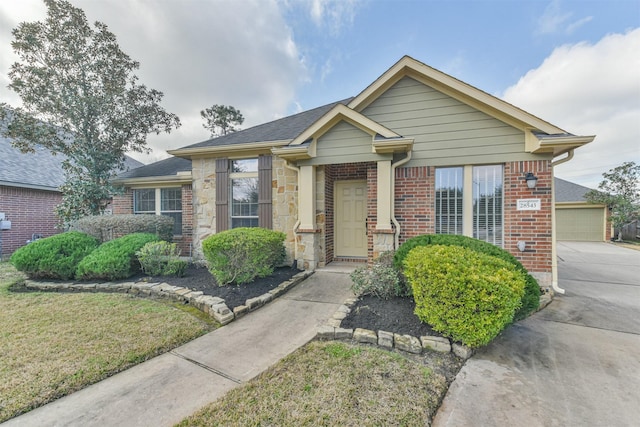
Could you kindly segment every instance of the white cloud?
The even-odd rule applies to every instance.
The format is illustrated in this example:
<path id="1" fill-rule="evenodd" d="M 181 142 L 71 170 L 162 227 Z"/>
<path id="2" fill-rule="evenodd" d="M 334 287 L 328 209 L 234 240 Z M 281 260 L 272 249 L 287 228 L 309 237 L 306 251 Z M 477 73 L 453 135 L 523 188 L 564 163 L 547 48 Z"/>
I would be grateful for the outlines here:
<path id="1" fill-rule="evenodd" d="M 592 16 L 588 16 L 586 17 L 581 19 L 568 25 L 565 31 L 568 35 L 573 33 L 579 28 L 589 22 L 592 21 L 593 17 Z"/>
<path id="2" fill-rule="evenodd" d="M 580 27 L 592 20 L 592 16 L 590 16 L 571 21 L 574 12 L 566 12 L 562 10 L 561 4 L 560 0 L 553 0 L 545 9 L 544 13 L 539 17 L 537 24 L 536 33 L 543 35 L 552 34 L 560 32 L 565 32 L 566 34 L 570 34 Z"/>
<path id="3" fill-rule="evenodd" d="M 309 12 L 311 19 L 318 28 L 324 29 L 328 29 L 331 35 L 335 36 L 339 35 L 343 28 L 347 26 L 352 26 L 357 8 L 358 0 L 312 0 L 309 4 Z"/>
<path id="4" fill-rule="evenodd" d="M 609 34 L 595 44 L 581 43 L 557 47 L 538 68 L 531 70 L 514 85 L 508 88 L 503 95 L 504 99 L 574 134 L 588 135 L 597 134 L 595 141 L 577 150 L 573 160 L 558 167 L 556 174 L 584 185 L 595 186 L 601 179 L 601 174 L 626 161 L 640 162 L 640 77 L 640 28 L 621 34 Z"/>
<path id="5" fill-rule="evenodd" d="M 243 113 L 247 127 L 280 117 L 293 105 L 296 90 L 307 78 L 307 70 L 300 57 L 294 38 L 281 13 L 280 6 L 275 0 L 261 0 L 198 2 L 184 2 L 156 0 L 100 0 L 71 0 L 72 4 L 84 10 L 90 23 L 97 20 L 105 23 L 116 36 L 122 50 L 142 64 L 138 74 L 140 81 L 150 87 L 164 92 L 163 106 L 169 111 L 178 114 L 183 126 L 169 135 L 149 136 L 149 144 L 156 152 L 146 160 L 157 159 L 164 154 L 164 150 L 176 148 L 207 139 L 208 133 L 202 127 L 199 111 L 213 104 L 233 105 Z M 0 1 L 0 83 L 4 88 L 8 83 L 7 74 L 10 63 L 16 60 L 8 42 L 12 39 L 10 31 L 18 22 L 40 20 L 45 17 L 45 7 L 41 0 L 20 0 L 7 3 Z M 17 106 L 19 101 L 12 92 L 1 90 L 0 100 Z"/>

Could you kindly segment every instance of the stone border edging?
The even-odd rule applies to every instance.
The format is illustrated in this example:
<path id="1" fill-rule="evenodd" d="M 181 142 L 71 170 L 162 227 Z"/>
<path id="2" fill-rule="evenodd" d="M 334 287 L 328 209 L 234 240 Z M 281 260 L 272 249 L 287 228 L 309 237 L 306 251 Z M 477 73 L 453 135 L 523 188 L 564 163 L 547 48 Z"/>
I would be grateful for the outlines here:
<path id="1" fill-rule="evenodd" d="M 357 299 L 349 298 L 337 310 L 331 319 L 324 325 L 318 328 L 316 338 L 320 340 L 352 340 L 361 343 L 372 344 L 387 350 L 395 349 L 414 354 L 421 354 L 425 351 L 434 351 L 444 353 L 452 353 L 465 360 L 472 356 L 473 350 L 467 346 L 457 343 L 453 343 L 447 338 L 436 336 L 426 336 L 416 337 L 408 334 L 404 335 L 381 330 L 377 331 L 359 328 L 353 329 L 340 328 L 341 322 L 350 312 Z"/>
<path id="2" fill-rule="evenodd" d="M 202 291 L 195 291 L 188 288 L 173 286 L 163 282 L 129 282 L 115 283 L 111 282 L 86 284 L 73 282 L 43 282 L 26 279 L 21 287 L 26 289 L 38 291 L 94 292 L 112 292 L 154 297 L 167 298 L 191 305 L 212 317 L 223 326 L 266 304 L 298 284 L 313 274 L 313 271 L 302 271 L 293 276 L 290 280 L 283 282 L 275 288 L 257 297 L 247 299 L 244 305 L 238 306 L 231 311 L 225 303 L 224 299 L 208 295 L 204 295 Z"/>
<path id="3" fill-rule="evenodd" d="M 434 351 L 444 353 L 452 352 L 465 361 L 473 355 L 474 350 L 462 344 L 453 342 L 447 338 L 436 336 L 426 336 L 416 337 L 408 334 L 404 335 L 381 330 L 375 331 L 361 328 L 351 329 L 341 328 L 341 322 L 351 312 L 351 308 L 356 302 L 358 298 L 348 298 L 336 311 L 332 317 L 325 325 L 319 327 L 315 339 L 324 340 L 351 340 L 361 343 L 372 344 L 388 350 L 395 349 L 414 354 L 421 354 L 425 351 Z M 548 292 L 540 295 L 540 303 L 536 312 L 541 310 L 551 303 L 553 297 Z"/>

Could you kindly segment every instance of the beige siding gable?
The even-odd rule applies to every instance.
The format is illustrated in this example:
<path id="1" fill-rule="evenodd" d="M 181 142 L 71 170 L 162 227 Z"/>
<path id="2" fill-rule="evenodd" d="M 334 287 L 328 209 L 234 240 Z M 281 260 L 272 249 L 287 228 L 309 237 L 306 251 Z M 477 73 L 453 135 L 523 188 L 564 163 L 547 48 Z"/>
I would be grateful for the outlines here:
<path id="1" fill-rule="evenodd" d="M 391 87 L 362 111 L 365 116 L 393 130 L 404 137 L 414 138 L 412 166 L 426 165 L 468 164 L 538 159 L 541 157 L 525 153 L 524 132 L 409 77 L 404 77 Z"/>
<path id="2" fill-rule="evenodd" d="M 306 162 L 300 162 L 300 164 L 337 164 L 358 161 L 370 161 L 381 160 L 382 156 L 372 153 L 372 136 L 349 123 L 345 121 L 341 121 L 323 135 L 317 140 L 316 157 Z"/>

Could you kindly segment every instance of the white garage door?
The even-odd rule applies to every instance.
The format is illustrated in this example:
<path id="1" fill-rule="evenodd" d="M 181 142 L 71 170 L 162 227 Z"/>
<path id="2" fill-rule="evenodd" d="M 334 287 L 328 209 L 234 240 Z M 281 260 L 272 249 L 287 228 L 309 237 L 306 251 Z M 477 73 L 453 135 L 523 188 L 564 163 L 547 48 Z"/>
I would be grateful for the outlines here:
<path id="1" fill-rule="evenodd" d="M 556 232 L 557 240 L 582 241 L 604 241 L 605 220 L 604 216 L 605 212 L 603 208 L 563 208 L 565 209 L 556 208 Z"/>

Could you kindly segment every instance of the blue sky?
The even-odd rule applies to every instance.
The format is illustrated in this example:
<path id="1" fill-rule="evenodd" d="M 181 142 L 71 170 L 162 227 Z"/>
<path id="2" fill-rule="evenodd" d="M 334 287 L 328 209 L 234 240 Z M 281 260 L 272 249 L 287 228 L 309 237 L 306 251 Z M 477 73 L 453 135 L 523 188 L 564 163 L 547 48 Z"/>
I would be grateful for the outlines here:
<path id="1" fill-rule="evenodd" d="M 196 0 L 71 0 L 72 4 L 83 9 L 91 21 L 101 20 L 115 33 L 123 50 L 142 64 L 138 74 L 142 82 L 165 93 L 164 106 L 181 117 L 184 126 L 169 135 L 148 138 L 153 154 L 140 157 L 144 162 L 166 157 L 165 150 L 188 145 L 207 138 L 207 132 L 202 128 L 199 111 L 213 104 L 230 104 L 243 111 L 246 127 L 358 94 L 404 55 L 408 55 L 518 106 L 575 134 L 597 134 L 595 142 L 577 151 L 575 159 L 557 169 L 556 175 L 593 188 L 600 180 L 602 173 L 630 159 L 640 163 L 640 0 L 575 1 L 503 1 L 263 0 L 214 1 Z M 20 100 L 6 89 L 9 64 L 16 60 L 10 49 L 10 31 L 18 22 L 44 19 L 46 9 L 40 0 L 1 0 L 0 5 L 0 100 L 18 106 Z"/>

